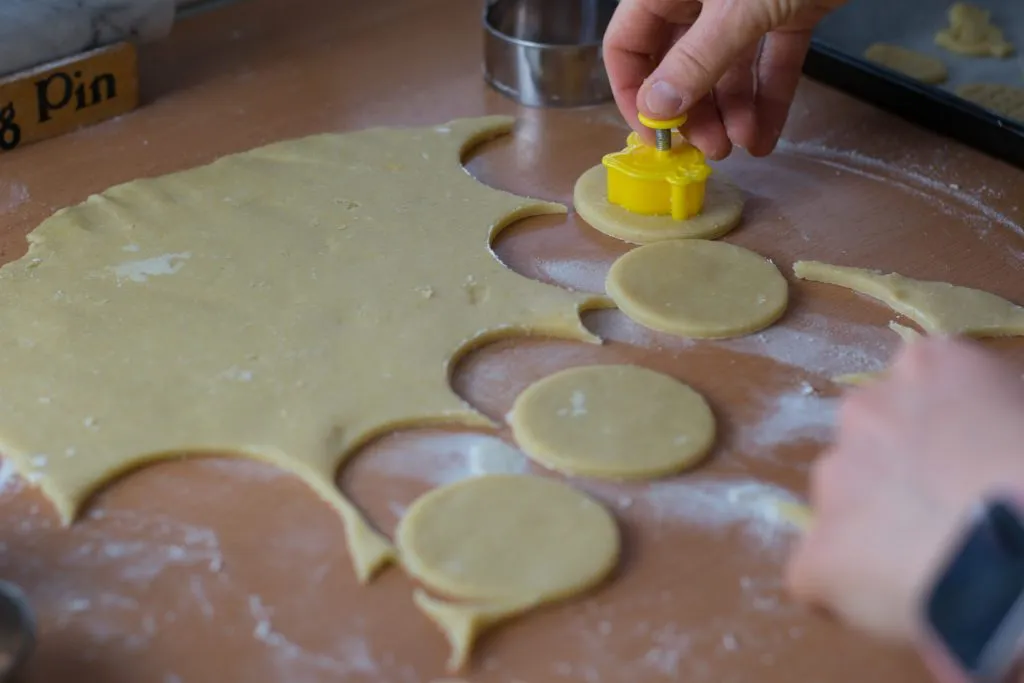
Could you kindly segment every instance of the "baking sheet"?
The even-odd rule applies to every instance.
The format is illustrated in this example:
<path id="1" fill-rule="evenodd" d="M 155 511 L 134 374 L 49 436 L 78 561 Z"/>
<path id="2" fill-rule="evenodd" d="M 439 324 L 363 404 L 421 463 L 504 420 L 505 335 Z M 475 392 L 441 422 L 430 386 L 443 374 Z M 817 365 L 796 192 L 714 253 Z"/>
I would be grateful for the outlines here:
<path id="1" fill-rule="evenodd" d="M 948 82 L 933 87 L 953 93 L 958 86 L 978 82 L 999 83 L 1024 87 L 1024 3 L 1019 0 L 970 0 L 972 4 L 991 10 L 993 23 L 1002 29 L 1006 37 L 1016 48 L 1015 54 L 1004 59 L 968 57 L 956 54 L 936 45 L 933 39 L 936 33 L 948 25 L 947 11 L 954 2 L 945 0 L 851 0 L 848 4 L 825 18 L 814 33 L 817 40 L 853 57 L 862 58 L 864 51 L 874 42 L 884 42 L 898 45 L 942 59 L 949 71 Z"/>

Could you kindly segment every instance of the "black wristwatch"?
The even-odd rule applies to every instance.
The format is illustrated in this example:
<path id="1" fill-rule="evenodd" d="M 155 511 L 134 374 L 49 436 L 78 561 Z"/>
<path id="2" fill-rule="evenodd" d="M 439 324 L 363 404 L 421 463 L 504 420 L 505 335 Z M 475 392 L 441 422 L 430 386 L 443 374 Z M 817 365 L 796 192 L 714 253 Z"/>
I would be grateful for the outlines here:
<path id="1" fill-rule="evenodd" d="M 1024 515 L 1017 504 L 1005 499 L 995 499 L 987 502 L 978 508 L 968 528 L 941 571 L 925 594 L 922 606 L 923 620 L 932 640 L 966 680 L 976 683 L 1015 683 L 1024 635 Z"/>

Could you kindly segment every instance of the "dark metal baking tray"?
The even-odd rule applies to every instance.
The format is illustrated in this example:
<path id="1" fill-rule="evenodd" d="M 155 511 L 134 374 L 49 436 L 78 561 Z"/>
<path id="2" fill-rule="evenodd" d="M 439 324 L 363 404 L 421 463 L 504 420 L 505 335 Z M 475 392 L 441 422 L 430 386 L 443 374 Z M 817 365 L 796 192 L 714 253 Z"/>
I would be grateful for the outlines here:
<path id="1" fill-rule="evenodd" d="M 954 91 L 957 86 L 973 82 L 1005 83 L 1024 88 L 1024 3 L 1019 0 L 970 0 L 992 11 L 994 19 L 1017 49 L 1017 53 L 1006 59 L 973 58 L 955 55 L 935 45 L 934 34 L 947 24 L 946 12 L 953 0 L 853 0 L 822 22 L 816 30 L 811 49 L 803 68 L 809 77 L 835 87 L 920 125 L 955 139 L 1024 169 L 1024 123 L 1002 116 L 957 96 Z M 863 59 L 863 51 L 874 42 L 892 43 L 938 57 L 947 65 L 951 78 L 941 85 L 929 85 Z"/>

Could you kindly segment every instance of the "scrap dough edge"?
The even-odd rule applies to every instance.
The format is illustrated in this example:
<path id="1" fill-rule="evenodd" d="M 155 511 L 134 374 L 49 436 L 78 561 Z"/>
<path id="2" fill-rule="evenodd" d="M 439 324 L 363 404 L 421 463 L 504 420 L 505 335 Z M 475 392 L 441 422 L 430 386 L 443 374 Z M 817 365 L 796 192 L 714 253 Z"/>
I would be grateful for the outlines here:
<path id="1" fill-rule="evenodd" d="M 1024 336 L 1024 326 L 1017 328 L 990 329 L 968 326 L 951 328 L 933 320 L 927 311 L 905 304 L 893 292 L 890 283 L 947 286 L 953 290 L 965 290 L 978 293 L 1020 311 L 1024 311 L 1022 307 L 989 292 L 953 284 L 912 279 L 897 273 L 884 273 L 877 270 L 833 265 L 815 261 L 799 261 L 793 264 L 793 272 L 798 279 L 842 287 L 872 298 L 916 323 L 929 335 L 962 335 L 974 338 Z M 912 334 L 893 327 L 905 340 L 913 338 Z"/>

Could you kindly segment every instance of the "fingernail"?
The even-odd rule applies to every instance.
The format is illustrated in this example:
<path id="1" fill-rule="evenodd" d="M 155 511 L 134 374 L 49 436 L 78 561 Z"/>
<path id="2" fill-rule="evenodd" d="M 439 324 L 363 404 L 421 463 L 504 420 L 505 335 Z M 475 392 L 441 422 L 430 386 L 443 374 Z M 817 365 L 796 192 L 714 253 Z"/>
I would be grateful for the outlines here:
<path id="1" fill-rule="evenodd" d="M 681 114 L 683 107 L 683 98 L 672 85 L 660 80 L 653 83 L 646 92 L 645 99 L 646 107 L 651 115 L 665 117 L 669 117 Z"/>

